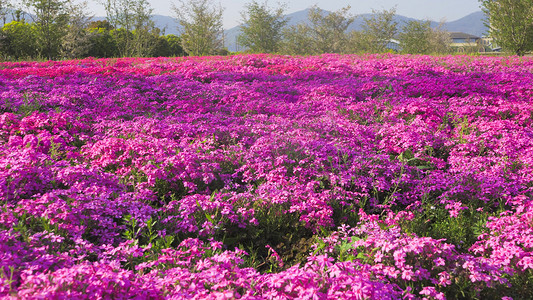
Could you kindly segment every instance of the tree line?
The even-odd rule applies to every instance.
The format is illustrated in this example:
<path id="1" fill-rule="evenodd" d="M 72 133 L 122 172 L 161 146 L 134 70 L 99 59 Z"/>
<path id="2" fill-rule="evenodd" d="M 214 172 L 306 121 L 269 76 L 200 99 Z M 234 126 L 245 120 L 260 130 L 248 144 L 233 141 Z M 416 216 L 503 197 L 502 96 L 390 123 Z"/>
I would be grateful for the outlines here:
<path id="1" fill-rule="evenodd" d="M 5 60 L 38 59 L 70 59 L 88 57 L 106 58 L 111 57 L 142 57 L 200 55 L 223 55 L 228 53 L 224 46 L 224 33 L 222 20 L 224 8 L 210 0 L 181 0 L 171 8 L 179 21 L 180 35 L 164 34 L 163 30 L 156 27 L 151 17 L 153 10 L 147 0 L 100 0 L 106 11 L 106 19 L 102 21 L 92 21 L 85 2 L 76 3 L 72 0 L 22 0 L 22 6 L 14 9 L 8 0 L 0 0 L 0 19 L 5 21 L 0 31 L 0 55 Z M 432 28 L 429 21 L 413 20 L 400 25 L 395 21 L 396 9 L 374 11 L 370 17 L 363 20 L 362 31 L 348 31 L 349 26 L 354 22 L 356 17 L 350 13 L 350 6 L 329 13 L 316 6 L 309 9 L 308 22 L 289 26 L 285 14 L 286 6 L 281 4 L 276 7 L 271 6 L 266 2 L 252 1 L 246 4 L 241 14 L 242 18 L 241 33 L 236 41 L 247 53 L 275 53 L 299 55 L 330 53 L 377 53 L 391 51 L 421 54 L 443 54 L 452 52 L 450 34 L 441 27 Z M 509 0 L 493 1 L 481 1 L 487 13 L 493 12 L 492 3 L 502 3 Z M 5 24 L 6 16 L 10 11 L 14 20 Z M 495 39 L 498 32 L 493 31 Z M 22 12 L 29 12 L 29 17 Z"/>
<path id="2" fill-rule="evenodd" d="M 95 57 L 99 58 L 137 56 L 143 57 L 158 56 L 176 56 L 185 55 L 180 38 L 174 35 L 164 35 L 162 31 L 156 27 L 151 18 L 152 10 L 147 0 L 105 0 L 101 3 L 105 6 L 107 18 L 102 21 L 93 21 L 88 11 L 86 2 L 76 3 L 71 0 L 22 0 L 22 7 L 13 10 L 8 0 L 0 0 L 0 18 L 5 21 L 0 31 L 0 55 L 5 60 L 40 59 L 71 59 L 87 57 Z M 6 14 L 11 11 L 13 21 L 5 24 Z"/>
<path id="3" fill-rule="evenodd" d="M 483 11 L 487 16 L 486 26 L 489 30 L 489 35 L 502 47 L 508 51 L 520 56 L 524 55 L 529 52 L 533 51 L 533 0 L 479 0 Z"/>

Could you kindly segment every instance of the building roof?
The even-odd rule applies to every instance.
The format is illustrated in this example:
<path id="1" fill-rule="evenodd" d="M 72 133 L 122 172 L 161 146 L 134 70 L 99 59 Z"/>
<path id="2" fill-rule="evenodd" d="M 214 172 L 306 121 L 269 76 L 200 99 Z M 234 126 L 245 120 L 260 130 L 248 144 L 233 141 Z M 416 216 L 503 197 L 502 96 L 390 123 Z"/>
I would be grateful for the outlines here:
<path id="1" fill-rule="evenodd" d="M 480 37 L 466 33 L 460 32 L 450 32 L 450 37 L 453 39 L 468 39 L 475 40 L 480 39 Z"/>

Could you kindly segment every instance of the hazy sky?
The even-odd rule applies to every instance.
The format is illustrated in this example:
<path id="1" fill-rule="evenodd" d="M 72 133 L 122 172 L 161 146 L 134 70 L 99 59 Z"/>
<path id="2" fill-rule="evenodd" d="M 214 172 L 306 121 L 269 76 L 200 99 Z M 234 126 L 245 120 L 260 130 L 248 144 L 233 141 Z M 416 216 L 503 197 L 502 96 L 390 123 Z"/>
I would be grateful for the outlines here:
<path id="1" fill-rule="evenodd" d="M 287 3 L 287 14 L 308 8 L 315 4 L 321 8 L 327 10 L 336 10 L 348 5 L 352 6 L 352 14 L 358 14 L 367 13 L 374 9 L 378 10 L 387 9 L 397 6 L 397 14 L 420 19 L 429 19 L 437 21 L 444 19 L 447 21 L 453 21 L 476 11 L 480 10 L 478 0 L 375 0 L 371 1 L 359 0 L 344 1 L 336 0 L 316 0 L 312 1 L 300 0 L 269 0 L 268 3 L 272 6 L 276 6 L 278 2 Z M 250 0 L 213 0 L 214 3 L 219 3 L 225 8 L 224 15 L 224 25 L 226 29 L 239 25 L 241 20 L 240 13 L 246 3 L 250 2 Z M 178 2 L 174 0 L 148 0 L 151 4 L 155 14 L 174 16 L 174 12 L 171 9 L 172 3 Z M 105 11 L 102 5 L 98 4 L 98 0 L 89 0 L 89 7 L 96 16 L 105 16 Z M 262 3 L 264 1 L 260 0 L 258 2 Z"/>

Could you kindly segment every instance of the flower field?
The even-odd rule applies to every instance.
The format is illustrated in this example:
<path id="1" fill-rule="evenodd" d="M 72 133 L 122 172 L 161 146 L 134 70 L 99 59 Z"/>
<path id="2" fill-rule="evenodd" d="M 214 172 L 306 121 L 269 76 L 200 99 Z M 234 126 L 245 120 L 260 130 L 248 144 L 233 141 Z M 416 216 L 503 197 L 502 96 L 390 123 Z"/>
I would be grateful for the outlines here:
<path id="1" fill-rule="evenodd" d="M 0 299 L 224 299 L 525 299 L 533 293 L 533 59 L 513 57 L 497 58 L 458 56 L 443 57 L 386 55 L 376 56 L 329 55 L 305 57 L 247 55 L 230 57 L 85 60 L 80 61 L 1 63 L 0 71 Z"/>

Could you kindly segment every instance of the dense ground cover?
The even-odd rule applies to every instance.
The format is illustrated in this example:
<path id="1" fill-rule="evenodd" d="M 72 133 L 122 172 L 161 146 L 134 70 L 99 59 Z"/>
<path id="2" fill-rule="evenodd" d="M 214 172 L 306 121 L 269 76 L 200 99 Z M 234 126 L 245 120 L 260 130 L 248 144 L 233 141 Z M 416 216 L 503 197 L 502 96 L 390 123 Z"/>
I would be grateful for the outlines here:
<path id="1" fill-rule="evenodd" d="M 322 298 L 430 299 L 526 297 L 533 293 L 533 73 L 533 60 L 525 58 L 493 58 L 409 56 L 342 56 L 296 57 L 255 55 L 214 58 L 88 60 L 39 63 L 2 63 L 0 71 L 0 298 L 244 298 L 249 299 Z"/>

